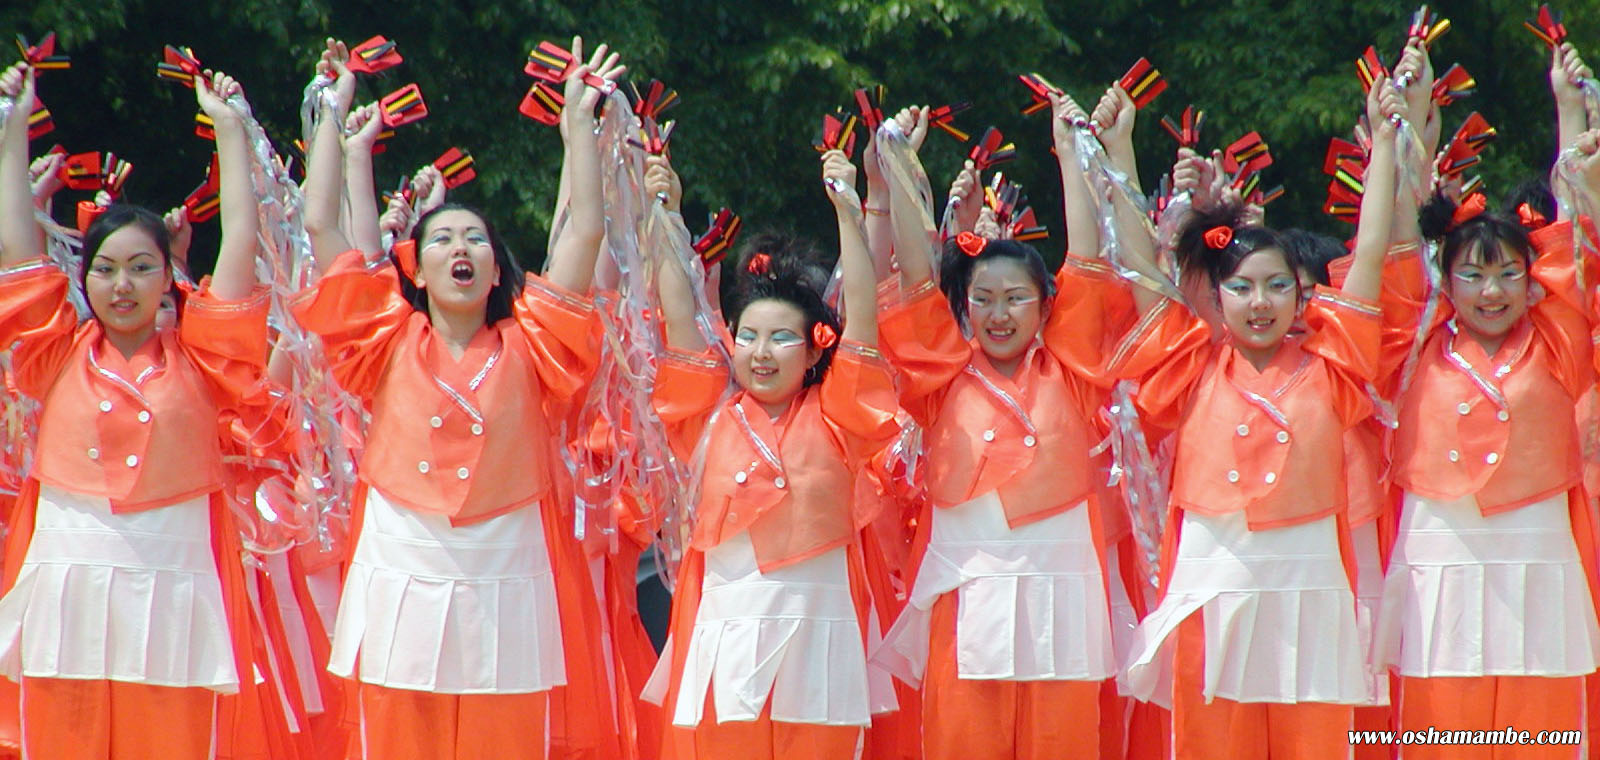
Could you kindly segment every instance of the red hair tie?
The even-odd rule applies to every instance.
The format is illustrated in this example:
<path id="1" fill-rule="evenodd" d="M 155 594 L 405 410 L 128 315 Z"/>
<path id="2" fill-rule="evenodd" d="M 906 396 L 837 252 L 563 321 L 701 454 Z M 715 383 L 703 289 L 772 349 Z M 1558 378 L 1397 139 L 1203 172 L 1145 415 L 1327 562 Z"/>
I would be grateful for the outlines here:
<path id="1" fill-rule="evenodd" d="M 966 255 L 970 257 L 975 257 L 981 254 L 989 242 L 986 238 L 966 231 L 957 234 L 956 243 L 959 249 Z"/>
<path id="2" fill-rule="evenodd" d="M 98 205 L 91 201 L 81 201 L 77 203 L 76 214 L 77 228 L 80 234 L 86 234 L 88 229 L 98 217 L 106 211 L 107 207 Z"/>
<path id="3" fill-rule="evenodd" d="M 1224 249 L 1233 242 L 1234 232 L 1230 226 L 1219 225 L 1206 230 L 1202 237 L 1206 247 L 1216 250 Z"/>
<path id="4" fill-rule="evenodd" d="M 756 253 L 750 257 L 746 264 L 746 268 L 747 272 L 753 275 L 767 275 L 770 271 L 770 256 L 765 253 Z"/>
<path id="5" fill-rule="evenodd" d="M 1486 211 L 1487 203 L 1485 196 L 1481 193 L 1473 193 L 1462 202 L 1453 213 L 1451 221 L 1446 231 L 1452 231 L 1461 225 L 1477 217 Z"/>
<path id="6" fill-rule="evenodd" d="M 834 329 L 824 322 L 816 322 L 812 329 L 812 338 L 813 342 L 817 347 L 826 349 L 831 347 L 837 342 L 838 336 Z"/>
<path id="7" fill-rule="evenodd" d="M 1530 230 L 1536 230 L 1544 227 L 1548 225 L 1548 220 L 1543 214 L 1536 210 L 1529 204 L 1525 202 L 1519 204 L 1516 209 L 1519 221 L 1524 227 Z"/>

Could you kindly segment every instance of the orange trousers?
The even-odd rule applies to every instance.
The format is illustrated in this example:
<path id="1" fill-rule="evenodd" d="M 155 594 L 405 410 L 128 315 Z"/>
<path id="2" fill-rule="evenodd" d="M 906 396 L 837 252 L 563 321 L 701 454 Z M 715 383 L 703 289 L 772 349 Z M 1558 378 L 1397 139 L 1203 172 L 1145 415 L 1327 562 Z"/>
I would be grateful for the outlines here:
<path id="1" fill-rule="evenodd" d="M 546 714 L 549 692 L 518 694 L 443 694 L 381 687 L 363 683 L 359 685 L 361 717 L 359 744 L 362 759 L 385 760 L 543 760 L 546 752 Z"/>
<path id="2" fill-rule="evenodd" d="M 693 728 L 672 725 L 667 728 L 667 739 L 672 745 L 665 754 L 678 760 L 824 760 L 853 760 L 859 757 L 864 743 L 863 727 L 795 723 L 772 720 L 770 700 L 756 720 L 717 723 L 712 691 L 708 689 L 701 722 Z"/>
<path id="3" fill-rule="evenodd" d="M 1535 736 L 1542 731 L 1567 731 L 1584 729 L 1586 692 L 1584 677 L 1553 678 L 1537 677 L 1453 677 L 1419 678 L 1401 677 L 1400 730 L 1427 732 L 1431 726 L 1439 731 L 1471 730 L 1480 731 L 1514 729 Z M 1554 759 L 1571 760 L 1581 757 L 1579 746 L 1533 745 L 1412 745 L 1402 746 L 1400 757 L 1406 760 L 1427 760 L 1433 758 L 1464 760 Z M 1592 744 L 1596 737 L 1587 737 Z"/>
<path id="4" fill-rule="evenodd" d="M 1342 760 L 1351 756 L 1348 732 L 1352 728 L 1354 707 L 1350 705 L 1318 703 L 1241 703 L 1218 697 L 1207 703 L 1203 695 L 1204 673 L 1204 632 L 1202 616 L 1198 611 L 1179 625 L 1175 665 L 1172 719 L 1174 756 L 1179 760 Z"/>
<path id="5" fill-rule="evenodd" d="M 956 643 L 957 593 L 949 592 L 936 601 L 932 613 L 929 658 L 923 686 L 923 748 L 925 760 L 1093 760 L 1101 756 L 1101 681 L 1020 681 L 960 679 L 957 674 Z"/>
<path id="6" fill-rule="evenodd" d="M 212 757 L 217 693 L 201 687 L 166 687 L 102 680 L 24 678 L 21 687 L 22 740 L 25 757 L 58 760 L 205 760 Z"/>

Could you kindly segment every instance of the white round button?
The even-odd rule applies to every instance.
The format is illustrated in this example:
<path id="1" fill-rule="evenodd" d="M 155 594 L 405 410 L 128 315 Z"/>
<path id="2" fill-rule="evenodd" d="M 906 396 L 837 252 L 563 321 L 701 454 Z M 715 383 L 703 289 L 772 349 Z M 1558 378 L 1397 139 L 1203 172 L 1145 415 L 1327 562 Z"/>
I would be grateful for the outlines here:
<path id="1" fill-rule="evenodd" d="M 1289 443 L 1290 437 L 1289 432 L 1280 430 L 1275 436 L 1277 441 L 1281 444 Z"/>
<path id="2" fill-rule="evenodd" d="M 1470 405 L 1466 402 L 1462 402 L 1457 405 L 1457 410 L 1460 415 L 1466 415 L 1470 413 L 1471 409 Z"/>
<path id="3" fill-rule="evenodd" d="M 1497 463 L 1500 458 L 1497 452 L 1491 452 L 1486 455 L 1485 459 L 1488 464 L 1493 465 Z"/>
<path id="4" fill-rule="evenodd" d="M 1508 410 L 1499 410 L 1496 416 L 1499 421 L 1504 422 L 1509 421 L 1510 416 Z"/>
<path id="5" fill-rule="evenodd" d="M 1460 458 L 1460 453 L 1456 450 L 1450 450 L 1447 454 L 1448 459 L 1453 462 L 1458 462 Z"/>
<path id="6" fill-rule="evenodd" d="M 142 423 L 148 423 L 151 418 L 150 412 L 146 410 L 141 410 L 137 416 L 138 421 Z"/>
<path id="7" fill-rule="evenodd" d="M 748 474 L 744 471 L 737 471 L 733 477 L 734 481 L 739 484 L 744 484 L 748 478 Z"/>
<path id="8" fill-rule="evenodd" d="M 995 431 L 991 429 L 992 430 L 985 430 L 982 436 L 985 442 L 991 442 L 995 440 L 996 435 Z"/>
<path id="9" fill-rule="evenodd" d="M 726 516 L 725 520 L 729 523 L 736 522 L 738 516 L 737 513 L 729 512 Z"/>
<path id="10" fill-rule="evenodd" d="M 430 417 L 429 424 L 434 428 L 438 428 L 442 427 L 442 421 L 441 417 L 437 416 Z"/>
<path id="11" fill-rule="evenodd" d="M 1276 473 L 1268 472 L 1264 477 L 1264 482 L 1269 485 L 1274 484 L 1277 478 Z"/>
<path id="12" fill-rule="evenodd" d="M 1248 425 L 1240 424 L 1236 429 L 1238 435 L 1242 437 L 1249 435 L 1249 429 Z"/>
<path id="13" fill-rule="evenodd" d="M 1236 483 L 1239 481 L 1240 477 L 1239 473 L 1235 470 L 1230 470 L 1227 474 L 1227 478 L 1230 483 Z"/>
<path id="14" fill-rule="evenodd" d="M 467 479 L 470 474 L 468 467 L 462 467 L 457 470 L 456 474 L 459 480 L 463 480 Z"/>
<path id="15" fill-rule="evenodd" d="M 471 432 L 476 436 L 483 434 L 483 427 L 481 424 L 475 423 L 471 426 Z"/>
<path id="16" fill-rule="evenodd" d="M 92 460 L 98 460 L 100 457 L 100 452 L 98 448 L 90 447 L 86 453 L 88 458 Z"/>
<path id="17" fill-rule="evenodd" d="M 783 490 L 786 486 L 786 479 L 781 476 L 775 478 L 773 482 L 775 487 Z"/>
<path id="18" fill-rule="evenodd" d="M 130 454 L 125 460 L 126 466 L 132 468 L 137 466 L 139 462 L 139 456 Z"/>
<path id="19" fill-rule="evenodd" d="M 1026 447 L 1033 447 L 1036 445 L 1037 441 L 1035 437 L 1031 435 L 1024 436 L 1023 442 Z"/>
<path id="20" fill-rule="evenodd" d="M 418 462 L 418 468 L 419 472 L 425 474 L 429 472 L 430 468 L 430 464 L 425 460 Z"/>
<path id="21" fill-rule="evenodd" d="M 98 408 L 103 412 L 110 412 L 112 409 L 112 403 L 108 400 L 103 400 L 99 402 Z"/>

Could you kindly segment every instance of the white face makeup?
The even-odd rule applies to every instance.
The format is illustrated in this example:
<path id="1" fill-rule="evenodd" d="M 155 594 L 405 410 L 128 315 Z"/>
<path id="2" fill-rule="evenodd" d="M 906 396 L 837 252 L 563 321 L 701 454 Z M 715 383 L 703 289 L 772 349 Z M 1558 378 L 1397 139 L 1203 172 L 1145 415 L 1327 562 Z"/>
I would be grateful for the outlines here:
<path id="1" fill-rule="evenodd" d="M 1263 364 L 1275 354 L 1295 320 L 1300 303 L 1299 281 L 1296 273 L 1289 268 L 1281 251 L 1274 248 L 1264 248 L 1250 254 L 1243 259 L 1235 272 L 1218 284 L 1216 292 L 1222 319 L 1237 349 L 1254 363 Z"/>
<path id="2" fill-rule="evenodd" d="M 106 334 L 134 344 L 141 343 L 155 328 L 163 297 L 172 284 L 164 259 L 155 239 L 137 225 L 128 224 L 108 235 L 87 265 L 85 284 L 88 301 Z"/>
<path id="3" fill-rule="evenodd" d="M 451 209 L 433 214 L 419 240 L 417 286 L 427 290 L 430 309 L 457 312 L 486 312 L 489 294 L 500 275 L 486 226 L 482 219 L 472 212 L 460 209 Z"/>
<path id="4" fill-rule="evenodd" d="M 991 258 L 976 264 L 968 288 L 968 324 L 991 364 L 1006 365 L 1022 357 L 1039 332 L 1043 313 L 1043 295 L 1023 264 L 1013 258 Z"/>
<path id="5" fill-rule="evenodd" d="M 1448 293 L 1457 315 L 1457 324 L 1471 337 L 1488 347 L 1497 347 L 1528 311 L 1529 278 L 1527 264 L 1521 255 L 1509 247 L 1503 246 L 1497 263 L 1487 263 L 1477 251 L 1463 251 L 1452 264 L 1447 282 Z"/>
<path id="6" fill-rule="evenodd" d="M 755 301 L 745 307 L 734 330 L 733 366 L 735 377 L 740 386 L 771 412 L 782 411 L 804 387 L 805 374 L 820 356 L 820 351 L 808 347 L 806 336 L 806 319 L 803 311 L 786 302 L 768 299 Z"/>

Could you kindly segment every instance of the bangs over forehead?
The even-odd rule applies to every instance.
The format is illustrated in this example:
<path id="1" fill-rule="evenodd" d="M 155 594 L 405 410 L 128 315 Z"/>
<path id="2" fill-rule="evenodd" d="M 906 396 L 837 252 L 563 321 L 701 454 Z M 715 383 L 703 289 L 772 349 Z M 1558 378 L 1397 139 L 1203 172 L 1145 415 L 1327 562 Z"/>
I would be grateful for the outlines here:
<path id="1" fill-rule="evenodd" d="M 1512 241 L 1503 240 L 1489 235 L 1479 235 L 1464 240 L 1457 255 L 1451 265 L 1452 269 L 1459 266 L 1502 266 L 1514 263 L 1530 264 L 1532 252 L 1519 250 Z"/>

